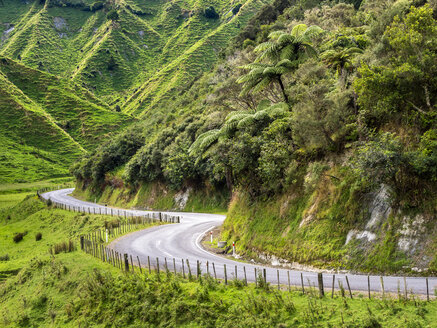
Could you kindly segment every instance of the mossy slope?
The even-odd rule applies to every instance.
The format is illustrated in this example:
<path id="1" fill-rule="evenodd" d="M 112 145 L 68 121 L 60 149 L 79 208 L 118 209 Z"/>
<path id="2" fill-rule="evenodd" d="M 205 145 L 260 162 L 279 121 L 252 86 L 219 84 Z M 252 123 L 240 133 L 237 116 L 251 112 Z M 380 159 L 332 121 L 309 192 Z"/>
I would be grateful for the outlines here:
<path id="1" fill-rule="evenodd" d="M 14 61 L 1 57 L 0 62 L 0 106 L 2 114 L 0 118 L 0 133 L 2 153 L 2 160 L 0 166 L 0 181 L 5 182 L 33 181 L 49 177 L 68 175 L 68 166 L 80 155 L 88 149 L 93 149 L 101 138 L 129 124 L 133 119 L 125 115 L 111 111 L 109 107 L 82 88 L 51 75 L 21 65 Z"/>

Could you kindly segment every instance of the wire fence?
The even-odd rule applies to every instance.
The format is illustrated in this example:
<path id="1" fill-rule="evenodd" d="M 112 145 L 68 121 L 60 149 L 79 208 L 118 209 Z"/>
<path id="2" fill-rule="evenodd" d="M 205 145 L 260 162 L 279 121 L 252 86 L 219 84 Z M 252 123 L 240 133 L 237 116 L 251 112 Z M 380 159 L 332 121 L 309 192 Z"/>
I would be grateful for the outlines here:
<path id="1" fill-rule="evenodd" d="M 128 273 L 155 274 L 174 274 L 190 280 L 200 280 L 204 278 L 211 278 L 226 285 L 230 284 L 247 287 L 249 283 L 254 283 L 255 287 L 269 289 L 276 288 L 280 290 L 299 290 L 304 294 L 308 293 L 317 294 L 321 297 L 328 296 L 333 297 L 336 293 L 343 297 L 353 298 L 357 296 L 355 291 L 359 291 L 361 296 L 371 298 L 378 296 L 384 298 L 393 296 L 403 300 L 414 298 L 416 294 L 409 288 L 406 277 L 399 277 L 397 292 L 389 291 L 384 286 L 384 277 L 366 276 L 360 276 L 359 286 L 352 286 L 352 280 L 346 275 L 342 275 L 318 273 L 305 273 L 273 268 L 258 267 L 253 265 L 243 265 L 219 263 L 190 259 L 163 258 L 140 255 L 134 256 L 128 253 L 118 251 L 104 243 L 104 239 L 100 237 L 90 237 L 89 235 L 80 237 L 81 250 Z M 425 296 L 428 301 L 433 297 L 429 283 L 428 278 L 424 278 L 424 290 L 420 294 Z M 375 285 L 379 290 L 375 292 Z"/>
<path id="2" fill-rule="evenodd" d="M 101 229 L 80 237 L 81 250 L 126 272 L 154 273 L 159 275 L 163 273 L 179 275 L 190 280 L 208 277 L 224 283 L 226 285 L 230 283 L 246 286 L 251 282 L 255 283 L 256 287 L 284 289 L 299 289 L 303 293 L 316 291 L 321 297 L 329 294 L 333 297 L 336 290 L 343 297 L 354 297 L 353 291 L 359 291 L 370 299 L 376 292 L 384 298 L 389 294 L 396 294 L 399 299 L 407 299 L 416 294 L 426 295 L 427 300 L 433 297 L 432 292 L 435 287 L 431 286 L 428 278 L 422 278 L 423 285 L 418 292 L 414 293 L 407 280 L 415 278 L 397 277 L 397 292 L 385 287 L 385 276 L 354 275 L 352 281 L 346 274 L 330 274 L 305 272 L 298 272 L 280 269 L 260 267 L 251 264 L 241 265 L 209 262 L 191 258 L 181 259 L 138 256 L 134 257 L 127 253 L 120 253 L 107 245 L 109 240 L 140 228 L 144 225 L 154 222 L 180 223 L 180 216 L 159 212 L 141 212 L 141 216 L 135 211 L 104 207 L 99 205 L 77 206 L 62 203 L 43 197 L 41 194 L 59 188 L 44 188 L 37 192 L 40 199 L 53 207 L 75 212 L 113 216 L 124 218 L 124 222 L 120 221 L 105 223 L 105 229 Z"/>
<path id="3" fill-rule="evenodd" d="M 146 221 L 149 223 L 153 221 L 156 221 L 168 223 L 180 223 L 180 216 L 172 215 L 167 213 L 157 212 L 141 213 L 140 215 L 137 211 L 131 210 L 127 210 L 103 206 L 98 205 L 92 206 L 88 205 L 84 206 L 77 206 L 63 203 L 53 200 L 49 197 L 44 197 L 43 194 L 47 192 L 60 189 L 45 188 L 37 191 L 37 195 L 39 199 L 52 207 L 74 212 L 89 214 L 99 215 L 103 215 L 128 218 L 132 218 L 136 220 L 141 220 L 144 222 Z M 138 221 L 131 221 L 136 222 Z"/>

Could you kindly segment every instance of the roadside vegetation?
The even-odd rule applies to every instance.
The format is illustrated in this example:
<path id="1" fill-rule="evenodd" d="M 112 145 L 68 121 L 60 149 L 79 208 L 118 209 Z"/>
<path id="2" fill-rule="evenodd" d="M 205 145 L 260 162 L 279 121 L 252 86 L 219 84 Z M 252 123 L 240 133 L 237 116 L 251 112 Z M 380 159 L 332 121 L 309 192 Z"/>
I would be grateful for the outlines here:
<path id="1" fill-rule="evenodd" d="M 85 156 L 73 165 L 72 171 L 83 193 L 102 195 L 104 199 L 111 200 L 107 195 L 126 195 L 125 200 L 142 206 L 137 196 L 144 186 L 164 186 L 165 192 L 144 198 L 143 204 L 150 204 L 149 200 L 168 208 L 176 208 L 175 201 L 159 202 L 162 196 L 191 188 L 211 195 L 222 189 L 229 195 L 229 212 L 222 233 L 223 239 L 238 241 L 243 255 L 252 258 L 260 254 L 317 266 L 364 271 L 429 274 L 437 271 L 435 215 L 436 211 L 436 153 L 437 32 L 435 1 L 396 1 L 316 2 L 301 0 L 273 2 L 273 16 L 255 16 L 235 39 L 213 71 L 203 74 L 171 107 L 180 110 L 156 131 L 150 121 L 139 122 L 131 135 L 125 132 Z M 135 148 L 121 141 L 128 136 L 135 141 Z"/>
<path id="2" fill-rule="evenodd" d="M 433 327 L 437 311 L 434 300 L 429 302 L 416 298 L 398 299 L 387 296 L 384 301 L 374 294 L 373 300 L 367 300 L 363 295 L 355 294 L 353 299 L 342 298 L 339 290 L 333 298 L 327 297 L 320 299 L 316 290 L 307 289 L 307 294 L 303 295 L 297 289 L 277 291 L 272 287 L 262 285 L 245 287 L 241 281 L 230 281 L 228 287 L 209 278 L 197 281 L 163 273 L 158 277 L 155 272 L 140 274 L 126 273 L 81 251 L 78 242 L 78 236 L 101 228 L 107 217 L 96 215 L 86 215 L 49 208 L 32 195 L 12 208 L 0 211 L 0 248 L 3 252 L 0 256 L 0 325 L 4 327 L 50 327 L 54 326 L 73 327 L 105 327 L 109 326 L 130 327 L 146 326 L 155 327 L 258 327 L 262 326 L 305 327 Z M 22 240 L 16 243 L 12 240 L 17 233 L 23 234 Z"/>

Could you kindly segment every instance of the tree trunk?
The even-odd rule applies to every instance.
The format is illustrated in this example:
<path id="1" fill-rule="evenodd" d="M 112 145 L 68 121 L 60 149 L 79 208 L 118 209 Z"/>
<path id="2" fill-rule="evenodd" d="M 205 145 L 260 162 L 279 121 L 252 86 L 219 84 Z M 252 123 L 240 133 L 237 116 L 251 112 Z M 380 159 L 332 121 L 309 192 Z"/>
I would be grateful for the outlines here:
<path id="1" fill-rule="evenodd" d="M 284 97 L 285 102 L 286 102 L 288 105 L 289 101 L 287 94 L 286 94 L 284 85 L 280 76 L 278 78 L 278 83 L 280 87 Z"/>
<path id="2" fill-rule="evenodd" d="M 232 191 L 232 185 L 233 187 L 232 178 L 231 169 L 228 167 L 226 167 L 225 171 L 225 175 L 227 187 L 228 188 L 231 193 Z"/>

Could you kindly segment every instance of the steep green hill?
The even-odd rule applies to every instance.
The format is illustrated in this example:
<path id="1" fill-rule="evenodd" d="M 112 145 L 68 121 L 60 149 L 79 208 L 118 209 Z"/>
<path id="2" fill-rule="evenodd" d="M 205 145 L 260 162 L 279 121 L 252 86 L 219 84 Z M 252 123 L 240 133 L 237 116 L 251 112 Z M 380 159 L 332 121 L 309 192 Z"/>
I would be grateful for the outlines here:
<path id="1" fill-rule="evenodd" d="M 29 68 L 9 59 L 1 57 L 0 62 L 0 131 L 2 160 L 0 162 L 0 182 L 8 182 L 31 181 L 50 177 L 67 175 L 69 166 L 78 156 L 91 149 L 104 137 L 108 137 L 110 133 L 120 129 L 133 121 L 131 117 L 113 111 L 105 104 L 96 98 L 84 89 L 74 84 L 43 72 Z"/>
<path id="2" fill-rule="evenodd" d="M 221 51 L 240 30 L 257 10 L 270 0 L 226 1 L 222 0 L 208 1 L 181 0 L 168 2 L 163 0 L 147 1 L 136 0 L 120 1 L 115 4 L 109 1 L 99 2 L 65 0 L 35 1 L 25 4 L 10 0 L 4 0 L 4 6 L 0 14 L 0 30 L 1 36 L 0 54 L 19 60 L 29 66 L 61 76 L 70 78 L 88 88 L 114 105 L 125 107 L 127 112 L 139 115 L 153 108 L 159 107 L 164 101 L 176 96 L 194 81 L 200 74 L 214 65 Z M 205 9 L 213 5 L 217 17 L 206 17 Z M 243 5 L 237 10 L 232 11 L 239 4 Z"/>

